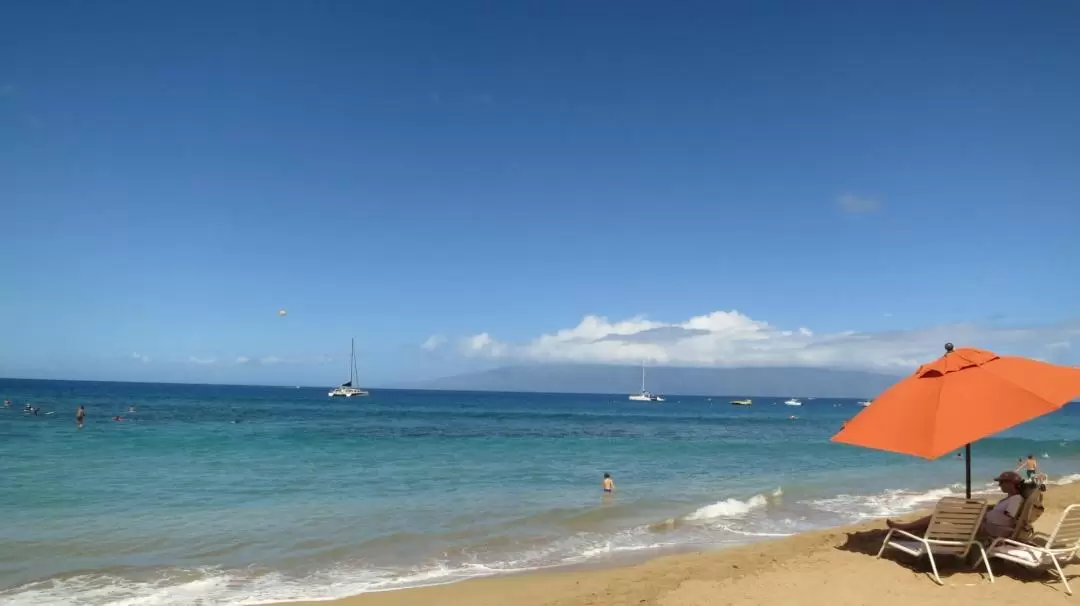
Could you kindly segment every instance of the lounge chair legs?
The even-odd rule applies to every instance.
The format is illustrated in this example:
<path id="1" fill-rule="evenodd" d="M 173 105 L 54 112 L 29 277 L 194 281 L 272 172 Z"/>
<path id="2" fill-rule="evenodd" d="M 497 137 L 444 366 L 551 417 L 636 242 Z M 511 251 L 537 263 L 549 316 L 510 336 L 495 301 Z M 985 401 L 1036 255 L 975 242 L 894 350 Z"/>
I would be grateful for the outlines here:
<path id="1" fill-rule="evenodd" d="M 943 586 L 944 584 L 943 580 L 940 578 L 932 552 L 928 551 L 927 556 L 930 562 L 932 570 L 932 575 L 936 583 Z"/>
<path id="2" fill-rule="evenodd" d="M 980 553 L 980 557 L 981 557 L 986 569 L 991 583 L 994 583 L 995 579 L 990 565 L 987 553 L 982 544 L 976 543 L 976 545 Z"/>
<path id="3" fill-rule="evenodd" d="M 1070 596 L 1072 595 L 1072 591 L 1065 574 L 1062 569 L 1057 557 L 1050 556 L 1053 562 L 1057 572 L 1058 577 L 1062 582 L 1065 588 L 1066 594 Z"/>
<path id="4" fill-rule="evenodd" d="M 876 557 L 879 558 L 881 557 L 884 551 L 889 544 L 889 541 L 893 535 L 893 530 L 890 529 L 887 533 L 882 543 L 882 545 Z"/>

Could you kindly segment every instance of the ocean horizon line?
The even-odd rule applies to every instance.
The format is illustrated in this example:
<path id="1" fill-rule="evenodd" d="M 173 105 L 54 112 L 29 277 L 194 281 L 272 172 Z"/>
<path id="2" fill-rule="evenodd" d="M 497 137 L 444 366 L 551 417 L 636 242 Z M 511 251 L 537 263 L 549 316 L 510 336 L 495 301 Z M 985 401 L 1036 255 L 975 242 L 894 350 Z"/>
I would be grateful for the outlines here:
<path id="1" fill-rule="evenodd" d="M 0 376 L 0 381 L 14 381 L 48 383 L 52 382 L 77 384 L 81 383 L 92 384 L 147 385 L 198 387 L 261 388 L 292 390 L 329 389 L 334 385 L 314 385 L 234 383 L 218 383 L 163 381 L 146 381 L 99 379 L 55 379 Z M 515 394 L 565 396 L 600 396 L 623 397 L 631 395 L 630 391 L 624 392 L 588 391 L 553 391 L 485 389 L 446 389 L 427 387 L 416 387 L 365 385 L 365 389 L 370 391 L 375 390 L 382 392 L 420 392 L 474 394 Z M 861 397 L 824 395 L 803 396 L 796 394 L 777 395 L 767 394 L 702 394 L 668 392 L 661 394 L 670 401 L 657 404 L 671 403 L 669 398 L 766 398 L 770 399 L 790 397 L 797 397 L 807 399 L 860 400 Z"/>

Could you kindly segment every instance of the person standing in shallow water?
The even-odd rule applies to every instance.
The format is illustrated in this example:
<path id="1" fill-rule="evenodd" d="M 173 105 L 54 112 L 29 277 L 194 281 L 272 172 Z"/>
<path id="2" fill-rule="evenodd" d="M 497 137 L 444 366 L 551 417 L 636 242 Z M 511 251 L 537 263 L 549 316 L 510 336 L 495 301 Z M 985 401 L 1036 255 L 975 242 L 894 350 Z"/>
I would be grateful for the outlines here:
<path id="1" fill-rule="evenodd" d="M 610 473 L 604 473 L 602 484 L 604 494 L 609 494 L 613 493 L 615 489 L 615 485 Z"/>
<path id="2" fill-rule="evenodd" d="M 85 414 L 85 410 L 83 406 L 79 406 L 76 413 L 76 420 L 78 428 L 82 428 L 84 424 Z"/>
<path id="3" fill-rule="evenodd" d="M 1034 479 L 1038 473 L 1038 464 L 1034 454 L 1029 454 L 1026 461 L 1022 462 L 1026 472 L 1026 476 L 1028 480 Z"/>

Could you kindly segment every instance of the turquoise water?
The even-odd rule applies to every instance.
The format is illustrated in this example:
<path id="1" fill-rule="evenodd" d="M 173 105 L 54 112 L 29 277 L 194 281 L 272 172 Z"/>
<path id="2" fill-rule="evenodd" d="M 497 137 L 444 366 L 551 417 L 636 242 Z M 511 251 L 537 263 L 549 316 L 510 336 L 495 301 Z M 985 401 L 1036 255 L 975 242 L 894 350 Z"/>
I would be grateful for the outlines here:
<path id="1" fill-rule="evenodd" d="M 365 399 L 329 400 L 324 389 L 306 389 L 0 380 L 0 398 L 14 402 L 0 416 L 0 602 L 16 605 L 250 604 L 308 598 L 323 598 L 500 573 L 603 560 L 621 554 L 645 554 L 686 546 L 717 547 L 909 511 L 962 488 L 963 461 L 951 456 L 932 462 L 829 443 L 840 424 L 860 410 L 853 400 L 815 399 L 798 408 L 783 406 L 778 399 L 756 399 L 753 408 L 731 407 L 727 398 L 673 397 L 663 404 L 631 402 L 622 396 L 377 391 Z M 1023 454 L 1047 454 L 1041 463 L 1056 481 L 1071 481 L 1080 461 L 1080 407 L 1071 407 L 973 446 L 973 469 L 980 487 Z M 599 483 L 604 472 L 611 472 L 619 488 L 613 499 L 603 499 Z M 80 431 L 73 420 L 79 404 L 87 406 L 88 422 Z M 22 411 L 27 400 L 41 408 L 38 417 Z"/>

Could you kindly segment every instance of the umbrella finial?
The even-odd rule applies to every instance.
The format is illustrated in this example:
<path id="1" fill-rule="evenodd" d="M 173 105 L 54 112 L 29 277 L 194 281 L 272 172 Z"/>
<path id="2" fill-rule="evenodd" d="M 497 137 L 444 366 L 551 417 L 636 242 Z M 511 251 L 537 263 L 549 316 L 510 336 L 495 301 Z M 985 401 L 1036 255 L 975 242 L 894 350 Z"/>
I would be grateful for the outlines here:
<path id="1" fill-rule="evenodd" d="M 954 349 L 954 345 L 951 342 L 947 342 L 944 347 L 945 347 L 946 354 L 948 354 L 952 353 Z"/>

